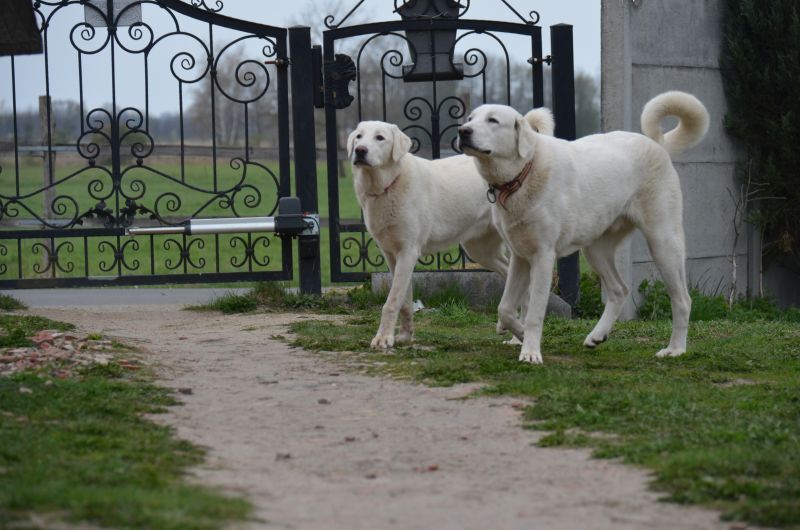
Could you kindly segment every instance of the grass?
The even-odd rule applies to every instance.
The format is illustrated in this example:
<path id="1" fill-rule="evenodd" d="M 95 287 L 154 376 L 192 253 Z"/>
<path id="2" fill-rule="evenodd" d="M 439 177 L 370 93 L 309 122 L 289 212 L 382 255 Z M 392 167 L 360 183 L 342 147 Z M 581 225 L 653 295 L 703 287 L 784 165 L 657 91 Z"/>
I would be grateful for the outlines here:
<path id="1" fill-rule="evenodd" d="M 743 297 L 736 299 L 730 308 L 724 296 L 720 294 L 712 295 L 703 294 L 697 287 L 691 287 L 690 292 L 692 299 L 692 307 L 690 320 L 699 321 L 726 319 L 741 321 L 766 320 L 784 320 L 796 322 L 800 322 L 800 308 L 790 308 L 785 311 L 780 311 L 772 298 L 762 298 L 748 299 Z M 639 319 L 653 320 L 671 318 L 671 306 L 664 282 L 644 280 L 638 288 L 643 297 L 643 302 L 637 310 Z"/>
<path id="2" fill-rule="evenodd" d="M 5 311 L 11 311 L 21 309 L 25 309 L 28 307 L 26 305 L 12 296 L 0 293 L 0 310 Z"/>
<path id="3" fill-rule="evenodd" d="M 220 311 L 226 314 L 253 312 L 257 310 L 276 311 L 311 311 L 340 314 L 375 306 L 383 301 L 385 295 L 372 293 L 368 284 L 342 292 L 332 292 L 319 296 L 306 295 L 297 293 L 286 284 L 262 282 L 243 294 L 228 293 L 205 304 L 187 306 L 186 310 L 205 311 Z"/>
<path id="4" fill-rule="evenodd" d="M 74 521 L 86 521 L 101 526 L 125 529 L 180 530 L 221 529 L 228 521 L 245 519 L 251 509 L 246 501 L 222 496 L 209 489 L 185 482 L 186 469 L 203 461 L 203 450 L 176 438 L 170 428 L 157 425 L 142 415 L 164 412 L 166 407 L 178 405 L 171 391 L 154 385 L 138 372 L 133 376 L 114 361 L 106 365 L 87 368 L 78 377 L 63 379 L 48 377 L 47 370 L 31 371 L 0 379 L 0 528 L 11 527 L 24 528 L 30 513 Z M 42 329 L 71 329 L 70 325 L 36 317 L 0 314 L 0 325 L 9 337 L 16 337 L 13 346 L 28 346 L 25 336 Z"/>
<path id="5" fill-rule="evenodd" d="M 293 343 L 306 349 L 351 352 L 374 373 L 389 374 L 438 386 L 480 381 L 489 385 L 484 393 L 534 398 L 524 415 L 530 427 L 549 432 L 541 441 L 542 446 L 583 446 L 593 448 L 595 457 L 616 458 L 654 471 L 653 486 L 673 502 L 708 505 L 721 510 L 725 519 L 789 528 L 800 528 L 800 327 L 790 314 L 778 314 L 778 320 L 764 320 L 762 310 L 738 310 L 733 318 L 691 322 L 688 353 L 677 359 L 656 359 L 653 354 L 668 342 L 671 322 L 664 320 L 620 322 L 608 342 L 591 352 L 580 345 L 595 321 L 547 319 L 543 339 L 544 367 L 517 362 L 518 347 L 504 345 L 494 331 L 494 314 L 472 311 L 457 297 L 439 302 L 437 309 L 417 313 L 417 347 L 400 347 L 392 356 L 367 350 L 380 318 L 377 308 L 356 311 L 345 321 L 303 321 L 292 325 Z"/>
<path id="6" fill-rule="evenodd" d="M 54 321 L 44 317 L 9 314 L 0 314 L 0 348 L 9 348 L 33 346 L 35 344 L 28 337 L 34 335 L 39 331 L 45 329 L 55 329 L 61 331 L 66 331 L 75 328 L 71 324 Z M 9 296 L 10 300 L 16 301 L 17 300 Z"/>

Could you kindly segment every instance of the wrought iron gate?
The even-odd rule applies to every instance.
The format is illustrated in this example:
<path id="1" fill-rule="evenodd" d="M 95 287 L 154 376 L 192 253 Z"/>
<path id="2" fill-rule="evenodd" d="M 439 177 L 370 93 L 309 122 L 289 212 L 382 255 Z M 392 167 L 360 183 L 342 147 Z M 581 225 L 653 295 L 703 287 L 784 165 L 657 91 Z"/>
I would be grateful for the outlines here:
<path id="1" fill-rule="evenodd" d="M 367 233 L 349 181 L 342 135 L 363 118 L 396 122 L 415 140 L 412 151 L 435 158 L 457 153 L 456 128 L 471 107 L 488 102 L 506 103 L 523 110 L 544 104 L 543 63 L 552 63 L 553 99 L 557 136 L 574 139 L 574 99 L 571 26 L 551 26 L 553 57 L 542 54 L 542 32 L 535 10 L 524 17 L 505 0 L 498 0 L 518 19 L 512 22 L 467 19 L 470 4 L 446 0 L 394 0 L 401 20 L 352 25 L 344 24 L 365 1 L 360 0 L 344 17 L 326 16 L 322 48 L 311 45 L 309 27 L 280 28 L 222 16 L 222 1 L 136 0 L 35 0 L 34 5 L 45 43 L 42 58 L 9 57 L 7 83 L 13 120 L 0 120 L 0 288 L 173 283 L 292 279 L 294 262 L 291 243 L 286 237 L 262 233 L 150 235 L 138 240 L 124 237 L 125 229 L 133 224 L 183 225 L 198 217 L 254 217 L 274 215 L 279 199 L 291 195 L 290 169 L 294 169 L 297 195 L 305 212 L 318 213 L 314 107 L 324 108 L 328 196 L 326 217 L 330 247 L 331 281 L 363 281 L 370 271 L 384 268 L 383 257 Z M 320 237 L 305 235 L 299 239 L 297 265 L 303 292 L 321 291 Z M 420 259 L 420 267 L 437 269 L 468 268 L 468 259 L 460 248 Z M 512 63 L 504 41 L 512 36 L 529 42 L 530 55 L 522 77 L 512 77 Z M 577 259 L 561 263 L 562 293 L 577 292 Z M 41 61 L 42 74 L 37 87 L 16 75 L 22 60 Z M 72 77 L 77 101 L 68 108 L 54 108 L 52 94 L 63 96 L 61 85 Z M 52 64 L 50 49 L 67 45 L 75 67 Z M 18 109 L 39 94 L 39 116 Z M 294 151 L 291 157 L 289 141 L 289 77 Z M 512 98 L 512 83 L 529 83 L 520 97 Z M 493 94 L 488 79 L 501 78 L 501 89 Z M 480 41 L 499 52 L 491 56 Z M 156 25 L 148 23 L 159 16 L 166 22 Z"/>
<path id="2" fill-rule="evenodd" d="M 247 233 L 226 235 L 123 237 L 125 228 L 134 223 L 174 225 L 196 217 L 268 216 L 275 212 L 279 198 L 290 194 L 290 165 L 287 30 L 219 15 L 220 1 L 210 7 L 202 0 L 192 0 L 193 6 L 174 0 L 119 1 L 105 0 L 39 1 L 33 4 L 44 40 L 44 56 L 6 58 L 13 120 L 3 120 L 0 166 L 0 287 L 22 287 L 138 284 L 287 279 L 293 275 L 291 242 L 268 234 Z M 21 62 L 38 61 L 42 68 L 37 84 L 17 76 Z M 68 109 L 54 107 L 52 94 L 63 95 L 66 82 L 75 84 Z M 69 49 L 73 65 L 53 64 L 54 48 Z M 39 96 L 39 117 L 17 107 L 30 103 L 30 91 Z M 155 115 L 166 109 L 172 112 L 167 119 Z"/>
<path id="3" fill-rule="evenodd" d="M 345 22 L 361 4 L 336 23 L 333 15 L 326 18 L 327 31 L 323 34 L 329 220 L 331 277 L 333 281 L 362 281 L 370 271 L 384 269 L 384 258 L 367 232 L 360 212 L 354 209 L 351 185 L 341 173 L 349 170 L 341 163 L 343 156 L 340 122 L 349 120 L 348 127 L 362 120 L 379 120 L 397 123 L 413 140 L 412 150 L 433 158 L 459 153 L 456 142 L 458 122 L 473 107 L 483 103 L 504 103 L 525 110 L 543 105 L 543 63 L 553 63 L 553 98 L 557 136 L 574 139 L 574 93 L 571 25 L 551 26 L 553 56 L 544 57 L 542 51 L 542 28 L 538 26 L 539 14 L 531 10 L 527 19 L 506 2 L 502 2 L 520 21 L 510 22 L 466 19 L 470 4 L 435 0 L 415 0 L 394 5 L 402 20 L 346 26 Z M 527 77 L 531 87 L 523 100 L 512 101 L 512 77 L 512 65 L 504 40 L 510 35 L 518 35 L 530 41 Z M 421 258 L 419 268 L 467 268 L 468 258 L 459 246 L 447 252 Z M 562 292 L 569 294 L 577 284 L 577 260 L 576 256 L 560 263 Z M 487 76 L 501 76 L 504 85 L 499 93 L 487 93 Z M 492 56 L 478 43 L 490 41 L 499 53 L 493 57 L 501 63 L 490 72 Z M 355 94 L 350 94 L 350 82 L 355 84 Z M 368 90 L 364 79 L 372 75 Z M 349 111 L 351 115 L 340 120 L 343 113 Z"/>

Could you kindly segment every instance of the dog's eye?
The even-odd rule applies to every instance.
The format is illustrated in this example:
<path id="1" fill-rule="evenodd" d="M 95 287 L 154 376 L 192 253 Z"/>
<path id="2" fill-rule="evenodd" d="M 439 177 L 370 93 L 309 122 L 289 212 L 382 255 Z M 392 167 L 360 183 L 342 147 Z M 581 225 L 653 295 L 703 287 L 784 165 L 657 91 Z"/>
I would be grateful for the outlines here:
<path id="1" fill-rule="evenodd" d="M 499 124 L 498 120 L 492 117 L 491 117 L 486 120 L 490 123 Z"/>
<path id="2" fill-rule="evenodd" d="M 375 140 L 382 141 L 385 139 L 384 136 L 380 135 L 377 135 Z"/>
<path id="3" fill-rule="evenodd" d="M 356 139 L 360 139 L 362 138 L 362 134 L 358 134 L 356 137 Z"/>

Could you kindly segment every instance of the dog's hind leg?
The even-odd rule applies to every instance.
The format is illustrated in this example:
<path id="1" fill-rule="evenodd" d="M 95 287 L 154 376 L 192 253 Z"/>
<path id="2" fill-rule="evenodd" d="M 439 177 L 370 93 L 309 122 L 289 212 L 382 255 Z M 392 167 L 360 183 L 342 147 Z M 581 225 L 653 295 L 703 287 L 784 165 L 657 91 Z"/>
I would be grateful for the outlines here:
<path id="1" fill-rule="evenodd" d="M 607 233 L 583 249 L 586 259 L 599 276 L 602 290 L 605 300 L 605 306 L 601 317 L 594 328 L 587 336 L 583 345 L 592 349 L 607 339 L 624 306 L 630 290 L 620 275 L 615 262 L 616 251 L 633 228 L 626 227 L 626 229 Z"/>
<path id="2" fill-rule="evenodd" d="M 412 343 L 414 339 L 414 330 L 413 317 L 414 313 L 413 290 L 413 282 L 409 282 L 406 298 L 400 310 L 400 331 L 395 340 L 395 343 Z"/>
<path id="3" fill-rule="evenodd" d="M 686 350 L 686 342 L 692 302 L 687 289 L 685 269 L 685 247 L 682 224 L 679 222 L 661 230 L 648 230 L 645 234 L 651 253 L 658 268 L 670 297 L 672 312 L 672 333 L 668 347 L 657 352 L 657 357 L 674 357 L 683 354 Z"/>
<path id="4" fill-rule="evenodd" d="M 505 280 L 508 276 L 509 260 L 507 256 L 506 247 L 501 237 L 496 232 L 492 231 L 481 237 L 462 242 L 462 245 L 470 259 L 480 264 L 488 269 L 497 273 Z"/>
<path id="5" fill-rule="evenodd" d="M 470 259 L 478 263 L 484 267 L 499 274 L 503 279 L 504 283 L 507 279 L 509 270 L 509 260 L 505 243 L 496 231 L 492 230 L 482 237 L 463 242 L 462 245 Z M 497 334 L 502 334 L 507 331 L 499 318 L 496 327 Z"/>
<path id="6" fill-rule="evenodd" d="M 392 284 L 386 301 L 383 307 L 380 325 L 378 330 L 371 342 L 371 347 L 375 349 L 386 349 L 392 347 L 395 342 L 395 328 L 401 308 L 404 304 L 408 304 L 409 295 L 413 270 L 419 255 L 418 252 L 406 250 L 393 257 L 395 262 L 392 268 L 392 258 L 389 259 L 390 269 L 392 269 Z M 407 317 L 411 314 L 407 312 Z"/>

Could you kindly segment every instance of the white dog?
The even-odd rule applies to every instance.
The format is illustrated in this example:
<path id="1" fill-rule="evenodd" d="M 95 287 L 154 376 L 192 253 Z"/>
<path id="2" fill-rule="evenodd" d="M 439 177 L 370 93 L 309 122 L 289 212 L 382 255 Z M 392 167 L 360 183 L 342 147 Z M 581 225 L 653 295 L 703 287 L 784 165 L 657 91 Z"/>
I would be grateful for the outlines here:
<path id="1" fill-rule="evenodd" d="M 509 261 L 503 240 L 492 222 L 491 206 L 486 200 L 486 186 L 470 157 L 462 155 L 431 161 L 409 154 L 412 142 L 396 125 L 377 121 L 360 122 L 348 138 L 347 149 L 352 165 L 356 195 L 363 212 L 366 226 L 385 257 L 393 276 L 391 288 L 383 308 L 380 326 L 371 343 L 372 348 L 389 348 L 396 342 L 413 341 L 413 304 L 411 276 L 417 261 L 421 256 L 441 251 L 460 243 L 471 259 L 506 278 Z M 553 124 L 549 116 L 536 113 L 531 115 L 531 123 L 545 134 L 552 134 Z M 395 330 L 399 314 L 401 321 L 401 331 L 395 340 Z"/>
<path id="2" fill-rule="evenodd" d="M 541 333 L 555 259 L 581 249 L 599 276 L 606 303 L 602 317 L 583 343 L 592 348 L 606 340 L 622 309 L 629 291 L 615 265 L 615 254 L 621 242 L 637 227 L 643 232 L 671 298 L 673 327 L 669 345 L 656 354 L 660 357 L 684 354 L 691 304 L 686 285 L 681 183 L 670 158 L 701 141 L 709 126 L 709 116 L 704 106 L 693 96 L 680 92 L 668 92 L 655 97 L 645 107 L 641 117 L 643 134 L 622 132 L 594 135 L 570 142 L 536 134 L 521 115 L 507 106 L 483 105 L 474 110 L 459 130 L 460 148 L 472 158 L 494 197 L 495 220 L 512 251 L 508 280 L 498 309 L 500 323 L 524 342 L 518 359 L 541 364 Z M 679 125 L 664 136 L 659 124 L 667 115 L 679 118 Z M 516 310 L 522 303 L 521 297 L 530 292 L 524 326 L 516 317 Z"/>

